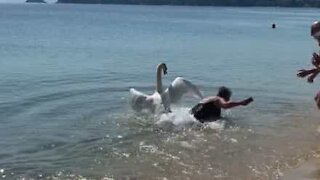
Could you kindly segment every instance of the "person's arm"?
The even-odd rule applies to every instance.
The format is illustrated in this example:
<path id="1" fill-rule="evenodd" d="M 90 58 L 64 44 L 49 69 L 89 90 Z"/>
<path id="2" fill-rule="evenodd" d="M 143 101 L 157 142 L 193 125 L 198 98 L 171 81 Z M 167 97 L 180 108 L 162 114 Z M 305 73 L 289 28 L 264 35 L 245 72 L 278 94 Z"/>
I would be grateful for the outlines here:
<path id="1" fill-rule="evenodd" d="M 314 99 L 318 108 L 319 110 L 320 108 L 320 91 L 318 91 Z"/>
<path id="2" fill-rule="evenodd" d="M 312 56 L 311 62 L 314 66 L 314 68 L 310 69 L 304 69 L 298 70 L 297 76 L 303 78 L 310 75 L 309 79 L 308 77 L 308 82 L 313 82 L 313 80 L 320 72 L 320 57 L 317 53 L 313 53 L 313 58 Z"/>
<path id="3" fill-rule="evenodd" d="M 320 72 L 320 69 L 317 70 L 319 71 L 316 71 L 310 75 L 307 79 L 307 80 L 309 83 L 313 83 L 313 82 L 316 77 Z"/>
<path id="4" fill-rule="evenodd" d="M 245 106 L 252 102 L 253 100 L 253 98 L 251 97 L 244 100 L 240 101 L 226 101 L 222 98 L 217 99 L 216 104 L 217 102 L 218 106 L 224 109 L 228 109 L 239 106 Z"/>
<path id="5" fill-rule="evenodd" d="M 311 61 L 313 65 L 317 68 L 320 68 L 320 57 L 317 53 L 313 53 L 313 56 Z"/>
<path id="6" fill-rule="evenodd" d="M 319 69 L 318 68 L 314 68 L 309 70 L 303 69 L 302 69 L 298 71 L 297 76 L 303 78 L 311 74 L 319 72 Z"/>
<path id="7" fill-rule="evenodd" d="M 303 78 L 307 76 L 308 76 L 307 80 L 309 83 L 313 83 L 314 80 L 320 72 L 320 57 L 317 53 L 313 53 L 313 57 L 311 61 L 315 68 L 310 69 L 306 70 L 307 69 L 302 69 L 298 71 L 297 76 Z"/>

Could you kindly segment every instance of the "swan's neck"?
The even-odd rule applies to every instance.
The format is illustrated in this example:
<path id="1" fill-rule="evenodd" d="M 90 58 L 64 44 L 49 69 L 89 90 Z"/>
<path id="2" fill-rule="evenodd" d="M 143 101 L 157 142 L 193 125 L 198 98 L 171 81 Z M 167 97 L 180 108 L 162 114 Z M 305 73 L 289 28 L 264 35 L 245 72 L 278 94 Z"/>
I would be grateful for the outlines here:
<path id="1" fill-rule="evenodd" d="M 157 78 L 156 91 L 160 94 L 162 94 L 163 90 L 162 85 L 162 76 L 161 78 L 162 74 L 162 68 L 163 68 L 162 66 L 158 66 L 157 69 Z"/>

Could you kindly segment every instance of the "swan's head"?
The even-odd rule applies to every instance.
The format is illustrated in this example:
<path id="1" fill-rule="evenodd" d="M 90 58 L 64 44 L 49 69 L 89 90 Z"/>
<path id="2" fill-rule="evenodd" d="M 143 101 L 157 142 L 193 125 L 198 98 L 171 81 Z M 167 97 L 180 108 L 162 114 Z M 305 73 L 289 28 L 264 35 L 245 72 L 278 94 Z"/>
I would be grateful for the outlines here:
<path id="1" fill-rule="evenodd" d="M 162 63 L 158 65 L 158 69 L 161 68 L 161 70 L 162 70 L 164 75 L 168 74 L 167 73 L 167 67 L 165 63 Z"/>
<path id="2" fill-rule="evenodd" d="M 164 68 L 163 66 L 163 73 L 166 74 L 167 74 L 167 68 L 166 64 L 163 64 Z"/>

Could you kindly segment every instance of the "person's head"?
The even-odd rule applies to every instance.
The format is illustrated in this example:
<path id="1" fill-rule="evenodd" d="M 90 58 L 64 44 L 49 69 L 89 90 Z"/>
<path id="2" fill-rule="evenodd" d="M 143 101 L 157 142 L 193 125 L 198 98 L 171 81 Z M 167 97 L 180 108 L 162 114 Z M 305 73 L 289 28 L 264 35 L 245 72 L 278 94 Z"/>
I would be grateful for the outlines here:
<path id="1" fill-rule="evenodd" d="M 231 90 L 228 88 L 223 86 L 219 88 L 217 95 L 218 96 L 222 98 L 227 101 L 229 101 L 230 98 L 232 94 Z"/>
<path id="2" fill-rule="evenodd" d="M 311 26 L 311 36 L 318 41 L 320 47 L 320 21 L 315 21 Z"/>

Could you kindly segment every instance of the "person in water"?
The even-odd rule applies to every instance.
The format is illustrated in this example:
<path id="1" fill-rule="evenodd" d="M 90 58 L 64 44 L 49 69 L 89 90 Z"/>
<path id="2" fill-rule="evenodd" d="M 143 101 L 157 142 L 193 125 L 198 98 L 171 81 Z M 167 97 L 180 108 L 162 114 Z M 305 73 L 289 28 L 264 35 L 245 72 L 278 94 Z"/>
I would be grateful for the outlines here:
<path id="1" fill-rule="evenodd" d="M 313 83 L 314 80 L 320 72 L 320 55 L 316 53 L 313 53 L 313 55 L 311 61 L 314 67 L 311 69 L 303 69 L 299 70 L 297 76 L 303 78 L 308 76 L 307 80 L 309 83 Z M 320 21 L 315 21 L 311 26 L 311 35 L 317 42 L 319 47 L 320 45 Z M 320 109 L 320 90 L 316 95 L 314 99 L 315 99 L 317 107 Z"/>
<path id="2" fill-rule="evenodd" d="M 230 101 L 230 98 L 232 94 L 231 90 L 228 88 L 224 86 L 220 87 L 218 92 L 216 96 L 210 96 L 203 99 L 190 110 L 190 112 L 196 119 L 202 123 L 205 122 L 212 121 L 216 120 L 221 117 L 221 108 L 226 109 L 228 109 L 239 106 L 245 106 L 252 102 L 253 98 L 251 97 L 241 101 Z"/>

